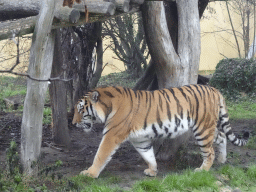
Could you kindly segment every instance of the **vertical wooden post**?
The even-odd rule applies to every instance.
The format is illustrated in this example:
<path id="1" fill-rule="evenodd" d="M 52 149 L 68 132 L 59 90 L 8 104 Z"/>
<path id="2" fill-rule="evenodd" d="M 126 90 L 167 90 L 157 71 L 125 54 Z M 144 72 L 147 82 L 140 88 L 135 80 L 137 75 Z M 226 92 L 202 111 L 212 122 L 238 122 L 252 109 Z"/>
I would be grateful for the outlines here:
<path id="1" fill-rule="evenodd" d="M 41 145 L 42 137 L 42 127 L 43 111 L 46 91 L 48 87 L 48 82 L 42 81 L 36 81 L 28 78 L 27 83 L 27 94 L 25 99 L 21 129 L 21 157 L 22 163 L 25 173 L 29 174 L 33 174 L 34 167 L 32 167 L 33 163 L 37 161 L 40 154 Z M 28 74 L 32 77 L 40 79 L 49 79 L 51 72 L 53 56 L 54 44 L 54 35 L 51 31 L 52 23 L 54 15 L 55 0 L 43 0 L 41 6 L 34 32 L 30 52 L 30 56 Z"/>
<path id="2" fill-rule="evenodd" d="M 53 137 L 54 143 L 61 145 L 64 145 L 69 148 L 70 144 L 70 138 L 68 130 L 67 109 L 67 92 L 66 85 L 67 83 L 63 81 L 53 81 L 49 87 L 49 91 L 51 99 L 52 117 L 52 123 Z M 56 29 L 55 32 L 56 32 L 54 54 L 53 61 L 51 77 L 56 77 L 61 76 L 64 71 L 62 67 L 63 65 L 63 59 L 61 47 L 61 34 L 60 29 Z"/>

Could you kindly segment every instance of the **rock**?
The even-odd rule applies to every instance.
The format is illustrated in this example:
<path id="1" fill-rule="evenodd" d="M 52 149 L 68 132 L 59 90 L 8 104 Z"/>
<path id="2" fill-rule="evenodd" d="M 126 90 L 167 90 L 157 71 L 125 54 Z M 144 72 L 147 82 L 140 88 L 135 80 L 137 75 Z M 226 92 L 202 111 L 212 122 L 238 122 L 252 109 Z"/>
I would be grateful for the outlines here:
<path id="1" fill-rule="evenodd" d="M 12 96 L 4 99 L 4 100 L 6 104 L 6 106 L 8 109 L 17 110 L 19 106 L 23 104 L 25 96 L 23 95 L 15 95 L 17 96 Z"/>
<path id="2" fill-rule="evenodd" d="M 232 192 L 232 188 L 228 186 L 220 188 L 220 192 Z"/>
<path id="3" fill-rule="evenodd" d="M 232 191 L 233 192 L 243 192 L 238 188 L 237 188 Z"/>

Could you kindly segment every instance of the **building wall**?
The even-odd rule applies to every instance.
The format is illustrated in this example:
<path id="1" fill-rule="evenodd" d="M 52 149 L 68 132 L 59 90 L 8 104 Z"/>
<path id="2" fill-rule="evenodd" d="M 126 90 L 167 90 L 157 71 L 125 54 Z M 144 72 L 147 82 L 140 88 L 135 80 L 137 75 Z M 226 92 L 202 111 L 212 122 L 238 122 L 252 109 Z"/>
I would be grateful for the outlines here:
<path id="1" fill-rule="evenodd" d="M 226 7 L 225 2 L 216 1 L 209 3 L 208 8 L 204 13 L 204 15 L 200 22 L 201 28 L 201 55 L 200 60 L 199 71 L 207 71 L 211 72 L 214 71 L 216 66 L 219 61 L 225 58 L 235 58 L 239 57 L 236 46 L 235 42 L 235 38 L 231 32 L 231 28 L 228 16 Z M 104 55 L 104 63 L 112 64 L 104 68 L 103 75 L 107 74 L 111 72 L 117 72 L 125 69 L 123 63 L 115 59 L 115 57 L 109 49 Z M 238 15 L 231 11 L 231 14 L 235 29 L 242 32 L 241 21 Z M 241 52 L 244 53 L 243 43 L 239 37 L 239 43 L 241 47 Z M 253 33 L 251 34 L 251 44 L 253 40 Z M 253 20 L 251 20 L 251 27 L 253 27 Z M 244 54 L 241 55 L 244 57 Z"/>
<path id="2" fill-rule="evenodd" d="M 199 71 L 206 70 L 215 70 L 217 63 L 221 60 L 225 58 L 238 58 L 239 56 L 236 45 L 234 36 L 232 32 L 230 23 L 227 11 L 225 2 L 221 2 L 217 1 L 218 2 L 213 2 L 209 3 L 209 7 L 213 9 L 215 13 L 212 13 L 208 10 L 205 11 L 204 15 L 206 18 L 201 19 L 201 51 L 200 64 Z M 231 11 L 231 17 L 234 25 L 234 29 L 242 33 L 241 17 L 233 11 L 235 10 Z M 243 42 L 241 38 L 237 38 L 239 43 L 242 55 L 240 56 L 245 57 L 244 53 L 244 49 Z M 253 40 L 253 19 L 251 19 L 250 26 L 251 26 L 250 45 L 252 44 Z M 238 32 L 237 34 L 238 37 L 241 36 Z M 232 7 L 230 4 L 229 8 L 231 9 Z"/>

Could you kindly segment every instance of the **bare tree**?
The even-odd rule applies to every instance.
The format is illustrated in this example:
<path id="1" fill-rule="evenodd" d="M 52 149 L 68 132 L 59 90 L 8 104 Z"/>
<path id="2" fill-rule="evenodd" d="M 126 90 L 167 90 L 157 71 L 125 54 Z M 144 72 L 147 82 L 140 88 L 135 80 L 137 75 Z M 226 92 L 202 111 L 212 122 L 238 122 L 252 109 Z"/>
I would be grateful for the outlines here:
<path id="1" fill-rule="evenodd" d="M 235 44 L 230 41 L 226 39 L 224 39 L 228 44 L 236 49 L 240 58 L 249 56 L 248 55 L 250 46 L 251 38 L 251 31 L 254 30 L 255 32 L 255 25 L 251 26 L 252 21 L 255 16 L 255 12 L 254 9 L 256 1 L 254 0 L 236 0 L 232 1 L 226 1 L 225 3 L 228 14 L 228 17 L 231 28 L 231 30 L 224 29 L 220 28 L 220 29 L 229 33 L 235 38 Z M 235 27 L 234 16 L 239 16 L 235 18 L 240 18 L 240 24 L 238 24 L 242 27 Z M 239 43 L 240 41 L 238 40 L 242 40 L 243 44 Z M 240 30 L 238 29 L 242 29 L 242 31 Z"/>
<path id="2" fill-rule="evenodd" d="M 95 87 L 101 75 L 102 69 L 102 61 L 103 53 L 101 33 L 102 25 L 100 22 L 86 24 L 82 26 L 74 27 L 67 29 L 63 30 L 62 39 L 64 50 L 64 62 L 67 66 L 66 75 L 67 78 L 73 78 L 73 81 L 68 85 L 69 93 L 72 93 L 69 98 L 69 104 L 73 107 L 74 103 L 78 101 L 79 98 L 83 96 L 85 92 Z M 93 58 L 93 56 L 96 57 L 97 55 L 97 59 Z"/>
<path id="3" fill-rule="evenodd" d="M 122 61 L 127 68 L 127 71 L 133 74 L 137 77 L 139 77 L 147 66 L 147 59 L 149 55 L 147 45 L 145 39 L 144 31 L 142 22 L 142 18 L 140 13 L 136 13 L 134 14 L 130 14 L 114 18 L 115 19 L 110 19 L 104 22 L 103 29 L 103 36 L 111 40 L 108 46 L 116 55 L 118 60 Z"/>
<path id="4" fill-rule="evenodd" d="M 176 87 L 188 84 L 196 84 L 198 77 L 199 60 L 200 54 L 200 26 L 199 19 L 207 5 L 208 1 L 191 0 L 191 1 L 180 0 L 175 2 L 145 2 L 142 8 L 143 21 L 148 45 L 152 60 L 145 74 L 147 74 L 141 78 L 150 84 L 143 84 L 144 87 L 139 86 L 140 80 L 135 87 L 145 89 L 156 89 L 161 88 Z M 159 153 L 159 154 L 162 159 L 169 159 L 171 155 L 176 153 L 177 150 L 190 134 L 185 135 L 174 140 L 168 141 L 163 145 L 164 151 Z M 162 144 L 158 142 L 154 144 L 156 149 Z M 152 79 L 149 81 L 146 79 Z"/>

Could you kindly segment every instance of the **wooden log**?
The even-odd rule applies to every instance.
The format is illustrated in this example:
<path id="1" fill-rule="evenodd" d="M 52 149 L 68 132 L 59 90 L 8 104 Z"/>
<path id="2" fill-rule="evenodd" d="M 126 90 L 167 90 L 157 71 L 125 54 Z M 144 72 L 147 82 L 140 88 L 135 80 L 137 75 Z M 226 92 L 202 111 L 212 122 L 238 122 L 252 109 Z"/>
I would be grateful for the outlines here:
<path id="1" fill-rule="evenodd" d="M 115 13 L 116 5 L 111 2 L 91 2 L 91 3 L 86 5 L 87 9 L 89 12 L 90 13 L 99 14 L 114 15 Z M 83 13 L 85 9 L 85 5 L 80 4 L 77 4 L 73 5 L 73 7 L 74 8 L 82 12 L 83 10 Z"/>
<path id="2" fill-rule="evenodd" d="M 130 0 L 115 0 L 115 2 L 117 9 L 118 10 L 126 13 L 127 12 L 129 11 L 130 5 Z"/>
<path id="3" fill-rule="evenodd" d="M 30 16 L 34 16 L 38 14 L 40 9 L 41 3 L 41 1 L 37 0 L 32 0 L 34 1 L 28 0 L 0 0 L 0 21 L 8 20 L 12 19 L 28 17 Z"/>
<path id="4" fill-rule="evenodd" d="M 56 10 L 54 14 L 55 18 L 56 18 L 62 21 L 73 23 L 77 23 L 80 17 L 80 11 L 76 9 L 67 7 L 59 6 Z"/>
<path id="5" fill-rule="evenodd" d="M 7 21 L 0 23 L 0 41 L 6 39 L 13 37 L 13 34 L 17 35 L 15 36 L 20 36 L 28 34 L 33 33 L 35 25 L 37 20 L 37 16 L 31 16 L 33 17 L 29 17 L 12 21 Z M 114 17 L 120 16 L 129 13 L 134 13 L 140 11 L 140 10 L 139 6 L 133 6 L 131 10 L 130 11 L 126 13 L 122 13 L 118 12 L 114 15 L 96 14 L 90 14 L 89 21 L 87 22 L 91 22 L 104 21 Z M 85 23 L 85 19 L 84 14 L 81 14 L 79 21 L 77 23 L 63 22 L 54 20 L 53 22 L 52 29 L 55 29 L 63 27 L 68 27 L 77 25 L 81 25 Z"/>
<path id="6" fill-rule="evenodd" d="M 24 105 L 21 129 L 21 160 L 23 167 L 24 172 L 28 175 L 33 174 L 36 168 L 37 167 L 32 166 L 33 162 L 37 162 L 40 154 L 42 138 L 42 129 L 43 111 L 45 99 L 46 91 L 48 87 L 48 82 L 41 82 L 28 79 L 27 82 L 27 92 L 25 100 Z M 32 77 L 42 79 L 49 79 L 51 72 L 53 56 L 54 40 L 54 34 L 50 33 L 54 16 L 55 2 L 54 0 L 42 0 L 42 8 L 40 11 L 33 36 L 32 41 L 30 52 L 30 57 L 29 61 L 28 74 Z"/>
<path id="7" fill-rule="evenodd" d="M 145 0 L 131 0 L 131 3 L 137 4 L 141 4 L 140 5 L 144 3 Z"/>

